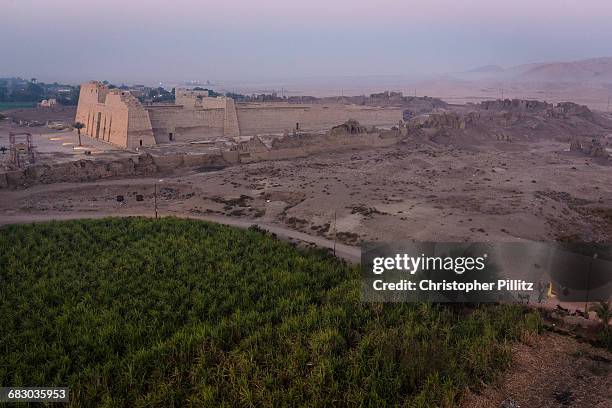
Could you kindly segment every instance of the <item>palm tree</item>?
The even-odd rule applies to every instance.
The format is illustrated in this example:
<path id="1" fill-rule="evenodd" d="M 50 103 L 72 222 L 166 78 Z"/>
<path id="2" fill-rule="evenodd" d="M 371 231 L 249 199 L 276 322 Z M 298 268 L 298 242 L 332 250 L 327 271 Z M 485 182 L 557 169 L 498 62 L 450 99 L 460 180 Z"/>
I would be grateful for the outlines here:
<path id="1" fill-rule="evenodd" d="M 81 129 L 85 127 L 85 125 L 84 124 L 80 122 L 76 122 L 73 127 L 76 129 L 77 129 L 79 142 L 79 146 L 81 146 Z"/>
<path id="2" fill-rule="evenodd" d="M 612 318 L 612 309 L 611 305 L 609 301 L 602 301 L 592 306 L 591 306 L 590 310 L 595 312 L 602 321 L 604 325 L 604 330 L 607 330 L 609 327 L 609 323 Z"/>

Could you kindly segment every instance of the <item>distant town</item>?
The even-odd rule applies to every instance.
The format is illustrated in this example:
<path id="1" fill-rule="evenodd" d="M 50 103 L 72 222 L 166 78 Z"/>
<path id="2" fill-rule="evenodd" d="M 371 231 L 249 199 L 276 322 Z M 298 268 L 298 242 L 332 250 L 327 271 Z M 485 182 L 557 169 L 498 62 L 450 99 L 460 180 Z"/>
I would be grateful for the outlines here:
<path id="1" fill-rule="evenodd" d="M 35 78 L 26 79 L 19 77 L 0 78 L 0 111 L 10 109 L 40 106 L 41 107 L 50 107 L 57 104 L 63 106 L 74 106 L 78 105 L 80 85 L 57 83 L 59 82 L 48 83 L 39 81 Z M 248 95 L 232 92 L 219 92 L 212 89 L 214 85 L 209 81 L 202 82 L 198 81 L 187 81 L 180 87 L 191 89 L 195 91 L 208 91 L 210 97 L 225 96 L 241 102 L 287 101 L 292 102 L 307 102 L 315 98 L 307 96 L 292 96 L 280 95 L 275 91 Z M 167 88 L 160 86 L 155 87 L 138 84 L 129 85 L 124 83 L 117 85 L 105 80 L 101 82 L 110 89 L 117 89 L 128 91 L 142 103 L 146 104 L 163 103 L 175 101 L 175 87 Z"/>

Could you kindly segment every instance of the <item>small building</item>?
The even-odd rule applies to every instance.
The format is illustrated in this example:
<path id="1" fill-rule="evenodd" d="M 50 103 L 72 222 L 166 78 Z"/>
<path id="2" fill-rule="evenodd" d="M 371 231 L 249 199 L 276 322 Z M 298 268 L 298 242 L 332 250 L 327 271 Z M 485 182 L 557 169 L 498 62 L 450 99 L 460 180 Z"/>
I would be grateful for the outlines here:
<path id="1" fill-rule="evenodd" d="M 48 99 L 43 99 L 38 105 L 38 107 L 45 108 L 50 108 L 55 106 L 58 104 L 56 99 L 55 98 L 52 98 Z"/>

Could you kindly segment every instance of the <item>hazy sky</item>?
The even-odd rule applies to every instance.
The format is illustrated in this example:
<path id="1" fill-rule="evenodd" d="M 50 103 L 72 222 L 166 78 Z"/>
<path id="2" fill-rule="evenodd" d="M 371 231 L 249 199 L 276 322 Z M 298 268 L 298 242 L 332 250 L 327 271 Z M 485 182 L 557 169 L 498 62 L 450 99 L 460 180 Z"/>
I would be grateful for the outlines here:
<path id="1" fill-rule="evenodd" d="M 326 76 L 409 75 L 458 71 L 488 64 L 507 65 L 554 60 L 568 60 L 612 55 L 612 0 L 213 0 L 0 0 L 0 76 L 35 77 L 45 81 L 82 81 L 95 78 L 114 81 L 143 82 L 183 80 L 245 80 Z"/>

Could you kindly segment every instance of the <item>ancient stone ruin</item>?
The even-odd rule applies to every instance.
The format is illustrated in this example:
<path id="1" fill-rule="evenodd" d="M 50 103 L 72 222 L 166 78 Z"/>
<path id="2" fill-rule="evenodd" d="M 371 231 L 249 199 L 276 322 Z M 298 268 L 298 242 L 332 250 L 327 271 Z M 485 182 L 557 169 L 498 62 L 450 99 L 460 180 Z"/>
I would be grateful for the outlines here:
<path id="1" fill-rule="evenodd" d="M 353 118 L 369 126 L 387 126 L 397 123 L 402 117 L 402 109 L 398 107 L 379 107 L 337 103 L 331 103 L 245 102 L 237 103 L 230 97 L 210 97 L 208 91 L 176 89 L 175 104 L 158 104 L 144 105 L 127 90 L 111 89 L 97 80 L 82 85 L 75 121 L 85 124 L 82 134 L 120 147 L 134 149 L 167 143 L 200 140 L 213 140 L 244 135 L 248 136 L 270 133 L 281 133 L 287 129 L 314 131 L 326 130 L 337 124 Z"/>
<path id="2" fill-rule="evenodd" d="M 367 132 L 367 127 L 360 125 L 358 121 L 354 119 L 350 119 L 343 124 L 332 127 L 331 132 L 333 134 L 358 134 Z"/>
<path id="3" fill-rule="evenodd" d="M 355 120 L 349 120 L 343 124 L 333 127 L 330 131 L 323 134 L 317 133 L 305 133 L 285 134 L 281 137 L 275 138 L 266 143 L 261 137 L 257 136 L 238 144 L 235 150 L 238 154 L 237 162 L 245 163 L 266 160 L 276 160 L 308 156 L 314 154 L 340 150 L 391 146 L 399 142 L 405 134 L 405 127 L 382 131 L 376 128 L 368 129 Z"/>
<path id="4" fill-rule="evenodd" d="M 582 141 L 576 138 L 571 141 L 570 146 L 570 151 L 582 153 L 591 157 L 598 158 L 607 158 L 611 156 L 607 151 L 605 147 L 599 140 L 594 138 L 588 139 Z"/>

